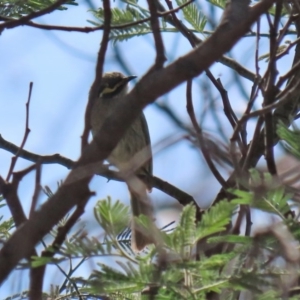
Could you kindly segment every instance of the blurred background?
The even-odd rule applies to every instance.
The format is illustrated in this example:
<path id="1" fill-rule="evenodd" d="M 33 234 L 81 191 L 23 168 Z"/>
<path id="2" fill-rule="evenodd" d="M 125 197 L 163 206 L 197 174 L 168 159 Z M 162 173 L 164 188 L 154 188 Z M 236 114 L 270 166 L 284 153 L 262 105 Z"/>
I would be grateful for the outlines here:
<path id="1" fill-rule="evenodd" d="M 0 37 L 0 63 L 2 72 L 0 74 L 0 134 L 10 142 L 20 146 L 25 130 L 25 104 L 28 97 L 29 83 L 33 81 L 33 91 L 30 105 L 29 126 L 31 130 L 24 149 L 42 155 L 60 154 L 75 161 L 80 155 L 81 135 L 83 131 L 84 114 L 90 86 L 94 80 L 96 59 L 103 31 L 89 33 L 50 31 L 21 26 L 11 30 L 5 30 Z M 154 154 L 154 175 L 172 184 L 193 196 L 202 208 L 208 207 L 218 192 L 220 187 L 208 169 L 200 151 L 188 137 L 192 126 L 186 110 L 185 84 L 158 99 L 156 103 L 147 107 L 145 113 L 148 123 Z M 193 82 L 193 101 L 198 120 L 207 135 L 222 149 L 226 149 L 233 131 L 228 121 L 224 116 L 223 106 L 219 93 L 211 84 L 204 73 Z M 153 38 L 151 34 L 108 45 L 104 71 L 120 71 L 125 74 L 138 76 L 137 81 L 152 66 L 155 56 Z M 90 185 L 91 190 L 97 193 L 89 202 L 81 221 L 94 236 L 101 236 L 93 215 L 93 207 L 97 201 L 110 195 L 114 201 L 119 199 L 129 204 L 129 195 L 125 184 L 108 180 L 96 175 Z M 244 112 L 251 90 L 252 82 L 237 76 L 234 72 L 220 63 L 216 63 L 211 68 L 213 75 L 221 80 L 228 93 L 234 111 L 239 117 Z M 51 14 L 35 20 L 36 23 L 79 27 L 92 26 L 87 20 L 95 20 L 90 10 L 102 5 L 101 1 L 90 1 L 78 0 L 78 6 L 67 6 L 67 11 L 56 11 Z M 155 208 L 158 226 L 162 226 L 177 219 L 181 208 L 177 201 L 157 190 L 153 190 L 150 196 Z M 254 59 L 256 38 L 253 36 L 242 39 L 228 55 L 255 73 Z M 168 64 L 182 55 L 190 51 L 191 47 L 187 40 L 179 33 L 163 33 L 166 55 Z M 63 181 L 69 171 L 65 167 L 58 165 L 43 165 L 42 170 L 42 186 L 49 186 L 52 191 L 56 191 L 58 182 Z M 26 270 L 13 273 L 1 291 L 0 300 L 27 288 Z M 25 177 L 20 186 L 19 193 L 25 212 L 29 211 L 35 184 L 34 174 Z M 218 23 L 223 12 L 205 1 L 197 0 L 196 4 L 210 20 L 206 26 L 206 30 L 213 30 Z M 10 166 L 12 154 L 0 149 L 0 175 L 5 178 Z M 63 277 L 54 267 L 53 275 L 46 277 L 44 290 L 49 290 L 51 284 L 58 284 Z M 282 73 L 290 69 L 292 54 L 279 61 L 278 67 Z M 269 45 L 268 38 L 260 38 L 260 55 L 267 53 Z M 229 176 L 231 167 L 223 161 L 218 167 L 225 178 Z M 21 170 L 33 163 L 19 158 L 15 170 Z M 250 141 L 255 122 L 250 121 L 248 127 L 248 140 Z M 47 199 L 47 195 L 41 194 L 39 198 L 39 206 Z M 266 66 L 266 62 L 262 60 L 259 67 L 262 75 Z M 125 7 L 123 2 L 116 0 L 112 6 Z M 7 209 L 1 208 L 4 219 L 9 217 Z M 139 5 L 147 7 L 146 1 L 139 1 Z M 278 147 L 276 155 L 280 156 L 283 152 Z M 265 28 L 262 20 L 261 31 Z M 205 40 L 205 35 L 198 36 Z M 258 100 L 257 108 L 261 105 Z"/>

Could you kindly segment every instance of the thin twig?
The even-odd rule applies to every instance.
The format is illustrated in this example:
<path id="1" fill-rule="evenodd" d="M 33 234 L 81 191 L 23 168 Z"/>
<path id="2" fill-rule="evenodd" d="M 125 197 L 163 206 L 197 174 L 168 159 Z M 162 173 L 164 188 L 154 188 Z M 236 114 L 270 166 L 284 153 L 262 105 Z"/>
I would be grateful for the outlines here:
<path id="1" fill-rule="evenodd" d="M 245 122 L 251 118 L 255 117 L 262 116 L 281 106 L 286 103 L 289 99 L 289 93 L 284 96 L 283 98 L 272 104 L 265 106 L 261 109 L 248 113 L 245 112 L 242 117 L 237 123 L 232 136 L 231 140 L 234 141 L 236 140 L 237 135 L 241 129 L 241 128 L 245 123 Z"/>
<path id="2" fill-rule="evenodd" d="M 172 12 L 171 15 L 173 20 L 173 26 L 175 26 L 188 40 L 193 48 L 199 43 L 195 37 L 195 35 L 179 20 L 176 15 L 174 10 L 173 5 L 171 0 L 165 0 L 166 3 L 168 7 Z"/>
<path id="3" fill-rule="evenodd" d="M 285 49 L 278 54 L 276 56 L 276 60 L 278 60 L 284 56 L 285 55 L 289 54 L 289 50 L 290 51 L 292 47 L 296 46 L 300 41 L 300 38 L 297 38 L 296 40 L 290 43 L 289 44 Z"/>
<path id="4" fill-rule="evenodd" d="M 56 163 L 61 165 L 69 169 L 73 168 L 75 163 L 74 161 L 58 154 L 50 155 L 44 155 L 46 156 L 36 154 L 25 150 L 24 149 L 20 149 L 20 147 L 4 139 L 0 133 L 0 148 L 10 152 L 16 156 L 18 152 L 18 156 L 29 161 L 36 163 L 39 161 L 43 164 L 54 164 Z"/>
<path id="5" fill-rule="evenodd" d="M 257 30 L 256 41 L 255 58 L 255 63 L 256 77 L 259 78 L 260 78 L 259 69 L 260 71 L 259 64 L 259 48 L 260 32 L 260 17 L 257 22 Z"/>
<path id="6" fill-rule="evenodd" d="M 194 128 L 197 134 L 198 139 L 200 147 L 200 148 L 205 159 L 211 171 L 222 187 L 226 188 L 227 184 L 223 177 L 221 175 L 212 161 L 208 150 L 205 143 L 203 136 L 203 133 L 197 122 L 194 111 L 192 99 L 192 80 L 188 80 L 187 82 L 186 95 L 187 103 L 186 108 L 187 106 L 187 111 L 189 115 Z"/>
<path id="7" fill-rule="evenodd" d="M 167 106 L 163 104 L 157 102 L 153 104 L 157 107 L 168 116 L 173 123 L 181 129 L 187 132 L 189 135 L 187 138 L 194 146 L 198 148 L 199 147 L 199 143 L 197 141 L 197 137 L 192 127 L 185 124 L 177 117 L 173 110 L 172 110 Z M 212 149 L 214 150 L 209 152 L 214 155 L 213 159 L 216 160 L 222 161 L 229 165 L 231 165 L 230 159 L 229 158 L 227 154 L 228 152 L 226 146 L 219 141 L 214 141 L 207 136 L 207 137 L 204 135 L 206 145 L 210 150 Z M 224 150 L 220 149 L 221 144 Z"/>
<path id="8" fill-rule="evenodd" d="M 156 53 L 155 68 L 162 68 L 164 63 L 166 59 L 164 51 L 164 46 L 162 38 L 160 31 L 160 28 L 158 18 L 158 13 L 155 4 L 153 0 L 147 0 L 149 8 L 150 14 L 151 19 L 150 20 L 151 27 L 154 38 L 155 43 Z"/>
<path id="9" fill-rule="evenodd" d="M 98 88 L 101 81 L 106 52 L 109 41 L 109 37 L 111 28 L 110 27 L 112 16 L 110 5 L 110 0 L 103 0 L 104 16 L 104 30 L 101 43 L 100 49 L 98 54 L 95 79 L 92 85 L 90 90 L 88 103 L 86 108 L 85 115 L 84 124 L 85 124 L 83 133 L 82 135 L 81 150 L 82 152 L 87 145 L 91 126 L 90 123 L 90 118 L 93 105 L 95 100 L 98 96 Z"/>
<path id="10" fill-rule="evenodd" d="M 229 101 L 227 92 L 223 86 L 221 80 L 219 79 L 215 80 L 214 78 L 210 77 L 210 79 L 214 85 L 218 90 L 221 96 L 222 102 L 223 102 L 224 112 L 227 118 L 233 129 L 235 128 L 238 120 L 232 108 L 230 101 Z M 236 136 L 236 140 L 239 146 L 241 153 L 244 153 L 245 151 L 244 147 L 243 146 L 242 140 L 237 134 Z"/>
<path id="11" fill-rule="evenodd" d="M 246 214 L 246 221 L 245 236 L 250 236 L 251 232 L 251 228 L 253 223 L 252 224 L 251 215 L 251 210 L 249 206 L 250 205 L 245 205 L 244 210 L 245 208 Z"/>
<path id="12" fill-rule="evenodd" d="M 237 120 L 234 111 L 233 111 L 228 98 L 227 92 L 222 85 L 222 84 L 219 79 L 217 80 L 216 80 L 211 72 L 207 69 L 205 72 L 207 76 L 218 90 L 220 94 L 223 101 L 224 111 L 229 121 L 233 128 L 235 127 Z M 171 15 L 173 20 L 174 25 L 188 40 L 193 48 L 196 47 L 199 42 L 192 32 L 186 28 L 184 24 L 179 20 L 175 14 L 176 13 L 172 13 Z M 170 10 L 174 9 L 173 8 L 172 2 L 169 0 L 165 0 L 167 5 Z M 241 140 L 237 140 L 240 147 L 241 152 L 243 152 L 243 149 Z"/>
<path id="13" fill-rule="evenodd" d="M 296 20 L 297 16 L 292 14 L 290 14 L 289 18 L 284 26 L 280 31 L 279 29 L 279 35 L 277 39 L 278 44 L 280 44 L 288 32 L 288 29 L 292 23 L 293 22 Z"/>
<path id="14" fill-rule="evenodd" d="M 258 81 L 261 79 L 259 79 L 253 83 L 251 90 L 250 98 L 243 116 L 246 115 L 250 114 L 251 111 L 253 107 L 254 103 L 257 98 L 259 90 L 259 86 Z M 249 119 L 248 119 L 242 124 L 241 133 L 241 138 L 244 146 L 246 147 L 247 145 L 247 123 Z M 239 123 L 240 122 L 236 123 L 239 124 Z M 235 129 L 236 131 L 236 128 Z"/>
<path id="15" fill-rule="evenodd" d="M 65 276 L 65 280 L 64 281 L 59 289 L 59 293 L 63 293 L 67 286 L 67 282 L 70 281 L 74 287 L 75 289 L 75 285 L 77 289 L 77 287 L 75 282 L 71 282 L 71 276 L 84 262 L 88 259 L 87 257 L 83 257 L 80 262 L 79 262 L 75 268 L 70 268 L 69 272 L 67 273 L 61 268 L 59 264 L 57 264 L 57 266 L 64 275 Z"/>
<path id="16" fill-rule="evenodd" d="M 268 75 L 266 91 L 265 92 L 263 106 L 267 106 L 273 104 L 275 100 L 276 92 L 275 83 L 277 75 L 276 54 L 279 45 L 277 41 L 277 37 L 279 24 L 281 18 L 282 4 L 282 0 L 277 1 L 274 21 L 273 25 L 268 17 L 270 29 L 270 58 L 267 73 Z M 275 175 L 277 174 L 277 170 L 274 155 L 274 146 L 273 148 L 274 140 L 274 129 L 273 116 L 271 112 L 266 112 L 264 115 L 265 125 L 264 129 L 265 137 L 265 157 L 267 164 L 268 169 L 271 174 Z"/>
<path id="17" fill-rule="evenodd" d="M 199 38 L 189 29 L 181 22 L 180 22 L 175 15 L 175 19 L 174 17 L 174 13 L 172 16 L 168 15 L 167 17 L 166 15 L 166 21 L 177 28 L 189 41 L 193 47 L 196 45 L 200 45 L 203 41 Z M 234 70 L 240 75 L 245 78 L 251 81 L 255 81 L 256 77 L 254 73 L 247 69 L 243 66 L 238 63 L 234 60 L 227 56 L 224 55 L 217 61 L 228 67 Z M 164 12 L 166 11 L 164 7 L 160 2 L 161 1 L 155 0 L 156 3 L 160 12 Z M 166 3 L 170 9 L 173 8 L 171 1 L 167 0 L 166 1 Z"/>
<path id="18" fill-rule="evenodd" d="M 220 94 L 223 101 L 224 109 L 226 115 L 229 121 L 233 128 L 234 128 L 237 121 L 237 119 L 231 107 L 228 97 L 227 92 L 222 85 L 220 81 L 216 80 L 210 70 L 206 69 L 205 72 L 207 76 L 218 90 Z M 171 14 L 173 20 L 172 21 L 173 25 L 187 38 L 193 48 L 197 46 L 198 43 L 199 45 L 199 41 L 190 30 L 188 30 L 186 26 L 178 19 L 175 13 Z M 173 8 L 172 2 L 169 0 L 165 0 L 166 4 L 171 11 Z M 241 141 L 239 141 L 239 144 L 241 148 L 241 151 L 243 151 L 241 145 L 242 147 Z"/>
<path id="19" fill-rule="evenodd" d="M 277 124 L 281 121 L 288 126 L 290 125 L 293 119 L 297 112 L 297 108 L 299 104 L 299 72 L 295 72 L 294 76 L 289 78 L 289 83 L 285 89 L 286 97 L 288 97 L 287 103 L 283 105 L 278 107 L 274 112 L 274 123 Z M 248 148 L 247 154 L 240 159 L 240 164 L 243 170 L 247 171 L 249 168 L 253 168 L 257 163 L 263 154 L 264 150 L 264 143 L 263 141 L 264 137 L 261 132 L 261 128 L 264 120 L 260 117 L 257 122 L 255 132 L 252 140 Z M 300 53 L 300 49 L 299 44 L 297 44 L 295 54 L 293 65 L 295 68 L 295 65 L 299 65 Z M 222 189 L 215 198 L 214 203 L 218 203 L 218 202 L 226 197 L 225 191 Z M 234 172 L 229 178 L 227 182 L 232 188 L 235 184 L 236 173 Z M 295 23 L 298 37 L 299 37 L 300 27 L 300 19 L 298 14 Z M 278 142 L 279 138 L 274 132 L 275 136 L 273 141 L 274 143 L 273 148 Z M 280 94 L 276 97 L 283 97 Z"/>
<path id="20" fill-rule="evenodd" d="M 31 218 L 36 208 L 39 194 L 41 190 L 41 163 L 39 160 L 36 165 L 36 169 L 35 184 L 35 188 L 32 200 L 31 209 L 30 208 L 29 218 Z"/>
<path id="21" fill-rule="evenodd" d="M 249 236 L 251 231 L 252 222 L 251 221 L 251 214 L 250 209 L 248 205 L 240 205 L 240 207 L 236 221 L 233 227 L 232 232 L 233 234 L 240 235 L 241 232 L 240 231 L 243 219 L 246 215 L 246 221 L 245 236 Z"/>
<path id="22" fill-rule="evenodd" d="M 80 217 L 84 212 L 84 209 L 86 202 L 87 199 L 82 202 L 84 203 L 79 204 L 74 212 L 63 227 L 59 227 L 58 230 L 57 235 L 49 248 L 49 250 L 47 249 L 43 251 L 41 257 L 48 258 L 52 258 L 59 249 L 64 241 L 65 241 L 67 233 L 68 233 L 75 224 Z M 37 280 L 35 283 L 35 287 L 39 287 L 40 290 L 42 290 L 43 282 L 46 268 L 46 264 L 44 265 L 36 268 L 36 272 L 38 273 Z M 81 298 L 80 293 L 76 285 L 76 283 L 72 282 L 71 282 L 80 300 Z"/>
<path id="23" fill-rule="evenodd" d="M 300 69 L 300 61 L 298 61 L 298 62 L 294 64 L 292 68 L 285 74 L 281 76 L 280 77 L 276 85 L 277 88 L 279 89 L 283 84 L 286 80 L 291 80 L 292 76 Z M 280 97 L 283 92 L 284 94 L 284 91 L 282 91 L 279 95 L 278 93 L 278 97 Z M 286 87 L 285 91 L 287 89 Z"/>
<path id="24" fill-rule="evenodd" d="M 237 120 L 237 118 L 233 110 L 229 100 L 227 92 L 223 86 L 220 79 L 215 80 L 217 81 L 212 80 L 212 81 L 214 85 L 218 90 L 221 96 L 223 104 L 224 110 L 224 112 L 228 119 L 233 129 L 234 128 L 235 128 Z"/>
<path id="25" fill-rule="evenodd" d="M 153 176 L 148 176 L 150 177 L 139 178 L 154 188 L 158 189 L 177 200 L 183 205 L 187 205 L 187 204 L 192 202 L 197 203 L 192 196 L 179 189 L 175 186 L 157 177 Z M 47 164 L 58 164 L 66 167 L 69 169 L 75 168 L 75 161 L 62 156 L 58 154 L 43 156 L 29 152 L 23 149 L 19 152 L 19 157 L 29 160 L 36 163 Z M 109 169 L 107 165 L 97 166 L 97 174 L 106 178 L 110 180 L 114 180 L 124 182 L 124 178 L 120 177 L 118 173 Z M 14 154 L 19 150 L 19 147 L 3 139 L 0 134 L 0 148 L 7 150 Z M 29 167 L 33 169 L 33 166 Z"/>
<path id="26" fill-rule="evenodd" d="M 28 99 L 26 103 L 26 113 L 25 130 L 24 134 L 23 139 L 19 148 L 19 150 L 16 154 L 12 159 L 9 171 L 7 176 L 6 181 L 9 181 L 11 175 L 13 171 L 19 155 L 19 153 L 24 147 L 27 140 L 28 136 L 30 132 L 29 123 L 29 109 L 31 97 L 32 92 L 33 82 L 30 82 L 29 87 Z"/>
<path id="27" fill-rule="evenodd" d="M 262 125 L 263 127 L 263 118 L 261 117 L 257 120 L 256 126 L 251 143 L 250 144 L 248 147 L 248 151 L 247 152 L 245 157 L 244 155 L 244 159 L 241 160 L 242 167 L 242 171 L 246 171 L 247 173 L 250 163 L 250 162 L 254 152 L 255 152 L 257 147 L 256 146 L 258 141 L 259 141 Z"/>

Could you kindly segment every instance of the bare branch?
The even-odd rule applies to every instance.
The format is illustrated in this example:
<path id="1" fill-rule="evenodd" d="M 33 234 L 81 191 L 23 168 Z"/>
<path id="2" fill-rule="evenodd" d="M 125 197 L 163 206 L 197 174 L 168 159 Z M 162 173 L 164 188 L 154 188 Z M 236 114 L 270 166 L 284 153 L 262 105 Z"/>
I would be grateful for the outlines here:
<path id="1" fill-rule="evenodd" d="M 89 133 L 91 128 L 90 121 L 91 112 L 94 102 L 98 97 L 98 87 L 101 81 L 105 56 L 107 48 L 109 41 L 109 36 L 111 28 L 110 29 L 111 20 L 112 16 L 110 6 L 110 0 L 103 0 L 104 16 L 104 30 L 100 49 L 98 53 L 97 63 L 96 68 L 96 74 L 95 79 L 90 89 L 89 98 L 85 114 L 85 123 L 84 130 L 82 136 L 81 150 L 83 151 L 86 146 L 87 146 Z"/>
<path id="2" fill-rule="evenodd" d="M 26 113 L 25 130 L 24 134 L 23 139 L 20 146 L 18 151 L 15 156 L 12 159 L 10 167 L 6 180 L 9 181 L 11 175 L 13 171 L 18 158 L 20 152 L 24 147 L 27 140 L 28 136 L 30 132 L 29 123 L 29 109 L 32 91 L 33 84 L 31 81 L 29 87 L 28 99 L 26 103 Z"/>
<path id="3" fill-rule="evenodd" d="M 197 122 L 194 111 L 192 99 L 192 80 L 188 80 L 187 82 L 186 93 L 186 97 L 187 103 L 186 105 L 188 114 L 189 114 L 191 121 L 197 134 L 197 136 L 199 143 L 200 148 L 205 159 L 207 164 L 209 167 L 212 173 L 221 185 L 222 187 L 226 188 L 226 182 L 219 172 L 211 159 L 210 153 L 207 147 L 203 138 L 203 133 Z"/>
<path id="4" fill-rule="evenodd" d="M 167 182 L 155 176 L 147 176 L 147 179 L 144 175 L 144 177 L 140 177 L 141 180 L 148 184 L 153 188 L 155 188 L 163 192 L 177 200 L 181 204 L 184 206 L 192 202 L 196 204 L 196 202 L 192 196 L 188 194 Z M 32 153 L 22 149 L 19 154 L 19 156 L 25 159 L 36 163 L 45 164 L 58 164 L 66 167 L 69 169 L 75 168 L 75 162 L 69 159 L 58 154 L 43 156 Z M 114 180 L 124 182 L 124 178 L 117 172 L 110 170 L 107 165 L 102 165 L 97 167 L 97 171 L 96 174 L 106 178 L 110 180 Z M 4 149 L 13 153 L 14 155 L 19 149 L 19 147 L 3 139 L 0 134 L 0 148 Z M 9 145 L 9 147 L 6 146 Z"/>
<path id="5" fill-rule="evenodd" d="M 87 203 L 80 203 L 77 207 L 64 226 L 58 228 L 57 236 L 55 238 L 52 244 L 49 248 L 50 250 L 47 249 L 43 251 L 41 257 L 45 257 L 49 258 L 53 257 L 60 248 L 66 238 L 67 234 L 76 223 L 80 217 L 84 212 L 84 208 Z M 40 290 L 40 294 L 35 294 L 35 298 L 30 299 L 41 299 L 36 296 L 42 297 L 42 290 L 45 273 L 46 269 L 46 265 L 44 265 L 39 267 L 35 268 L 35 272 L 34 283 L 33 285 L 36 291 L 36 293 Z M 75 283 L 74 287 L 80 300 L 82 299 Z"/>
<path id="6" fill-rule="evenodd" d="M 161 68 L 166 60 L 166 58 L 164 52 L 164 47 L 162 37 L 160 32 L 160 28 L 159 24 L 158 17 L 157 9 L 156 9 L 154 1 L 150 0 L 147 0 L 149 8 L 150 13 L 151 15 L 150 22 L 154 38 L 156 50 L 155 68 Z"/>

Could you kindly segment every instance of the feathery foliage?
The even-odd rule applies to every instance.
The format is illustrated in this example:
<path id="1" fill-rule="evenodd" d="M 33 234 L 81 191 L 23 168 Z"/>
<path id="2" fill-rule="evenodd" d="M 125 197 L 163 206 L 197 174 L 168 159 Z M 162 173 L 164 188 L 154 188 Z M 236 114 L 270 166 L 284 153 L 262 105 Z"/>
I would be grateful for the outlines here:
<path id="1" fill-rule="evenodd" d="M 288 204 L 288 200 L 291 199 L 291 195 L 285 191 L 285 187 L 276 182 L 269 173 L 259 173 L 257 170 L 253 169 L 250 172 L 251 191 L 236 190 L 231 192 L 238 198 L 231 200 L 232 203 L 237 203 L 250 206 L 270 213 L 274 213 L 280 216 L 284 215 L 286 213 L 290 210 L 290 206 Z"/>
<path id="2" fill-rule="evenodd" d="M 81 227 L 69 236 L 58 251 L 48 246 L 48 250 L 56 251 L 54 258 L 42 257 L 33 257 L 32 266 L 37 267 L 47 263 L 57 266 L 62 272 L 66 261 L 74 261 L 70 266 L 65 282 L 60 286 L 56 288 L 56 296 L 75 295 L 79 291 L 82 296 L 95 295 L 117 299 L 139 299 L 148 293 L 154 293 L 157 299 L 205 299 L 207 292 L 215 292 L 221 294 L 224 299 L 233 297 L 236 292 L 251 290 L 252 294 L 257 295 L 257 299 L 264 294 L 265 288 L 269 289 L 269 295 L 279 295 L 273 283 L 284 273 L 271 264 L 266 264 L 263 258 L 265 250 L 271 256 L 280 254 L 285 255 L 285 242 L 278 232 L 265 232 L 262 237 L 239 236 L 230 234 L 224 234 L 224 229 L 232 220 L 232 216 L 237 214 L 239 205 L 249 205 L 255 207 L 258 201 L 254 201 L 253 192 L 234 190 L 236 197 L 232 202 L 224 200 L 207 210 L 198 224 L 196 224 L 196 210 L 193 204 L 184 207 L 179 221 L 175 229 L 167 234 L 162 232 L 163 244 L 158 247 L 153 245 L 148 247 L 147 251 L 140 253 L 134 253 L 130 248 L 130 233 L 127 229 L 118 235 L 118 232 L 128 225 L 129 208 L 119 201 L 113 202 L 110 197 L 98 202 L 94 209 L 94 215 L 101 228 L 105 230 L 102 238 L 89 236 Z M 207 256 L 200 250 L 200 260 L 196 259 L 197 244 L 207 238 L 209 243 L 231 245 L 231 250 L 224 253 Z M 270 211 L 278 216 L 286 204 L 286 197 L 283 189 L 274 188 L 267 200 L 272 204 Z M 105 262 L 97 262 L 97 267 L 88 278 L 74 276 L 77 270 L 83 265 L 88 265 L 88 260 L 105 258 Z M 300 239 L 300 231 L 296 222 L 287 222 L 286 235 Z M 251 170 L 253 181 L 258 180 L 258 173 Z M 53 239 L 59 232 L 58 227 L 52 231 Z M 63 226 L 69 218 L 65 218 L 58 226 Z M 111 265 L 109 257 L 115 262 L 115 266 Z M 271 179 L 265 174 L 266 182 Z M 126 241 L 126 247 L 120 245 Z"/>
<path id="3" fill-rule="evenodd" d="M 125 27 L 117 29 L 112 29 L 110 34 L 110 38 L 113 43 L 125 41 L 131 38 L 140 36 L 152 33 L 151 27 L 149 21 L 145 22 L 142 21 L 150 16 L 150 12 L 146 9 L 137 4 L 137 1 L 122 1 L 127 4 L 124 10 L 116 7 L 111 9 L 112 15 L 112 20 L 111 22 L 112 26 L 118 25 L 122 25 Z M 197 7 L 195 4 L 190 4 L 182 9 L 186 21 L 192 25 L 192 30 L 196 32 L 203 32 L 205 26 L 207 22 L 206 18 L 203 14 Z M 96 26 L 101 26 L 104 22 L 104 11 L 101 7 L 100 9 L 92 11 L 94 15 L 100 22 L 97 22 L 89 20 L 89 22 Z M 164 19 L 162 17 L 161 22 L 161 32 L 178 32 L 174 27 L 168 27 Z M 137 21 L 141 21 L 141 23 L 129 26 L 124 26 L 131 23 Z M 177 4 L 180 5 L 184 4 L 187 1 L 181 0 L 177 0 Z"/>
<path id="4" fill-rule="evenodd" d="M 226 5 L 227 1 L 225 0 L 208 0 L 208 2 L 215 6 L 220 7 L 218 8 L 224 9 Z"/>
<path id="5" fill-rule="evenodd" d="M 149 17 L 149 12 L 137 5 L 133 6 L 134 4 L 133 2 L 130 6 L 129 3 L 124 10 L 116 7 L 111 9 L 112 17 L 111 25 L 123 25 L 131 23 L 137 21 L 141 21 L 144 19 Z M 151 33 L 151 27 L 149 22 L 143 22 L 134 26 L 124 27 L 119 29 L 115 29 L 111 30 L 110 36 L 111 40 L 115 43 L 118 41 L 125 41 L 133 37 L 139 36 Z M 98 8 L 100 9 L 96 11 L 92 11 L 94 15 L 100 22 L 88 21 L 97 26 L 103 25 L 104 21 L 104 12 L 103 8 Z"/>
<path id="6" fill-rule="evenodd" d="M 18 18 L 23 16 L 46 8 L 56 2 L 55 0 L 41 0 L 37 1 L 29 0 L 0 0 L 0 15 L 7 17 Z M 59 7 L 58 10 L 65 10 L 68 8 L 64 5 L 77 5 L 77 3 L 73 0 L 68 0 L 65 4 Z"/>
<path id="7" fill-rule="evenodd" d="M 300 136 L 300 130 L 296 128 L 293 130 L 291 130 L 284 125 L 286 124 L 280 123 L 277 126 L 277 133 L 280 138 L 281 139 L 286 142 L 283 144 L 285 147 L 285 149 L 297 158 L 300 159 L 300 142 L 299 144 Z"/>
<path id="8" fill-rule="evenodd" d="M 231 203 L 224 200 L 206 212 L 202 222 L 196 227 L 194 205 L 187 205 L 183 210 L 178 224 L 175 230 L 167 235 L 163 235 L 165 242 L 164 250 L 151 246 L 148 254 L 140 255 L 135 255 L 134 260 L 124 257 L 125 260 L 117 260 L 117 269 L 102 263 L 98 264 L 99 269 L 94 271 L 90 278 L 86 280 L 85 292 L 123 299 L 131 298 L 138 299 L 145 293 L 155 293 L 157 299 L 204 299 L 207 292 L 223 293 L 231 297 L 238 291 L 249 290 L 258 295 L 263 294 L 264 288 L 273 286 L 270 278 L 278 276 L 278 271 L 275 272 L 273 267 L 262 267 L 261 255 L 249 255 L 254 249 L 261 254 L 253 238 L 233 235 L 226 235 L 210 238 L 212 242 L 232 243 L 236 246 L 232 251 L 222 254 L 218 254 L 207 257 L 203 253 L 200 260 L 196 260 L 194 255 L 198 239 L 215 233 L 220 234 L 231 220 L 231 216 L 239 201 Z M 270 236 L 268 240 L 268 249 L 278 247 L 274 237 Z M 257 268 L 253 269 L 246 268 L 250 258 L 255 261 Z M 260 241 L 263 252 L 264 242 Z M 272 237 L 272 243 L 269 242 Z"/>
<path id="9" fill-rule="evenodd" d="M 7 220 L 3 220 L 4 216 L 2 215 L 0 215 L 0 239 L 3 241 L 7 240 L 10 236 L 11 234 L 11 230 L 15 227 L 14 222 L 12 217 Z M 6 206 L 5 199 L 4 201 L 3 197 L 0 197 L 0 210 Z"/>
<path id="10" fill-rule="evenodd" d="M 185 20 L 191 24 L 193 29 L 194 29 L 199 32 L 203 32 L 205 26 L 207 22 L 207 19 L 204 14 L 200 11 L 199 10 L 196 4 L 193 3 L 187 6 L 186 6 L 182 9 Z M 176 0 L 176 1 L 178 5 L 179 6 L 185 3 L 187 1 L 183 0 Z"/>

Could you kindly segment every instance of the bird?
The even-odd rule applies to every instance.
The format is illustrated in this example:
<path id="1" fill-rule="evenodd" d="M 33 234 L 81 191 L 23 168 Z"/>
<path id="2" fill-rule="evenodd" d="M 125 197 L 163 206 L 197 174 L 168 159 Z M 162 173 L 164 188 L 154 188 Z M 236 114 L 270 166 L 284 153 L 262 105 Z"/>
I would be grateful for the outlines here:
<path id="1" fill-rule="evenodd" d="M 142 152 L 143 156 L 147 158 L 145 162 L 135 171 L 135 176 L 145 176 L 153 174 L 153 166 L 150 137 L 147 122 L 142 111 L 141 114 L 135 119 L 111 153 L 107 159 L 108 162 L 118 167 L 125 165 L 136 155 Z M 97 96 L 93 104 L 91 111 L 90 122 L 93 136 L 99 131 L 107 117 L 114 113 L 116 103 L 123 100 L 128 91 L 128 83 L 137 76 L 126 76 L 119 72 L 108 72 L 103 74 L 102 78 L 99 84 Z M 152 209 L 150 204 L 147 200 L 147 191 L 152 189 L 144 184 L 142 186 L 142 192 L 137 193 L 129 186 L 129 190 L 131 201 L 131 205 L 133 217 L 131 224 L 132 233 L 131 246 L 135 251 L 140 251 L 147 245 L 153 242 L 150 232 L 146 237 L 145 233 L 138 230 L 134 217 L 139 217 L 142 213 L 152 220 Z"/>

